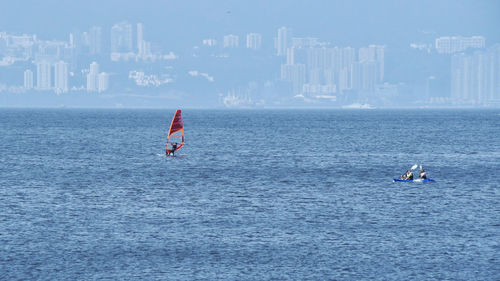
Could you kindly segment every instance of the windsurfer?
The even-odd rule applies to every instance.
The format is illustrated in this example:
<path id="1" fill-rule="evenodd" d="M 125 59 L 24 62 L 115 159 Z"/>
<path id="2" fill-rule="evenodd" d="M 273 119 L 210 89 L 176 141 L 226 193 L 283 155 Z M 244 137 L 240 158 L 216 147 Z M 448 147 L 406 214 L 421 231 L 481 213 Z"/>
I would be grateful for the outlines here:
<path id="1" fill-rule="evenodd" d="M 169 150 L 167 150 L 167 156 L 170 155 L 175 156 L 174 154 L 177 149 L 178 143 L 176 142 L 174 143 L 172 143 L 172 148 Z"/>

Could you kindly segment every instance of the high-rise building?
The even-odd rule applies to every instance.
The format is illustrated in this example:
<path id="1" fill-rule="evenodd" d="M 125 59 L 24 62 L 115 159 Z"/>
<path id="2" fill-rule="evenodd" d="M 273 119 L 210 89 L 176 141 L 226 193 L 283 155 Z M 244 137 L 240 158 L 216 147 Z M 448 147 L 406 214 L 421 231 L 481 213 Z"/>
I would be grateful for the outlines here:
<path id="1" fill-rule="evenodd" d="M 369 47 L 363 47 L 359 48 L 358 55 L 358 62 L 362 63 L 364 62 L 368 62 L 375 61 L 375 54 L 376 54 L 375 50 L 374 45 L 370 45 Z"/>
<path id="2" fill-rule="evenodd" d="M 335 47 L 331 49 L 331 59 L 330 57 L 331 63 L 331 67 L 334 72 L 337 73 L 342 69 L 342 62 L 343 56 L 342 49 L 338 48 L 339 47 Z"/>
<path id="3" fill-rule="evenodd" d="M 51 65 L 49 62 L 45 61 L 40 61 L 42 62 L 37 62 L 37 89 L 40 90 L 47 90 L 51 89 Z"/>
<path id="4" fill-rule="evenodd" d="M 292 65 L 284 64 L 282 65 L 281 66 L 281 80 L 289 82 L 291 82 L 292 86 L 293 93 L 296 94 L 300 94 L 302 91 L 303 85 L 305 84 L 306 80 L 306 68 L 304 64 L 298 64 Z"/>
<path id="5" fill-rule="evenodd" d="M 370 68 L 369 75 L 370 79 L 366 78 L 361 78 L 367 81 L 371 81 L 373 72 L 372 74 L 373 63 L 375 66 L 375 72 L 376 82 L 382 82 L 384 77 L 384 62 L 385 46 L 375 45 L 370 45 L 367 47 L 363 47 L 359 49 L 358 62 L 363 64 L 365 71 L 362 72 L 366 74 L 366 70 Z M 364 83 L 363 89 L 372 89 L 375 87 L 369 86 L 368 88 L 364 87 L 368 84 Z M 370 85 L 373 82 L 369 82 Z"/>
<path id="6" fill-rule="evenodd" d="M 133 47 L 132 40 L 133 42 L 132 35 L 132 25 L 126 22 L 121 22 L 114 25 L 111 29 L 111 52 L 119 53 L 123 53 L 132 52 Z"/>
<path id="7" fill-rule="evenodd" d="M 351 69 L 351 65 L 356 62 L 355 57 L 355 49 L 351 47 L 344 47 L 342 51 L 342 64 L 341 68 L 345 68 L 349 70 Z"/>
<path id="8" fill-rule="evenodd" d="M 486 50 L 476 50 L 473 54 L 469 55 L 462 53 L 453 55 L 451 61 L 451 96 L 453 103 L 460 104 L 487 104 L 493 102 L 500 103 L 500 45 L 496 45 Z"/>
<path id="9" fill-rule="evenodd" d="M 98 74 L 99 72 L 99 64 L 94 61 L 94 63 L 93 61 L 90 65 L 90 70 L 89 68 L 90 73 L 94 74 Z"/>
<path id="10" fill-rule="evenodd" d="M 55 80 L 54 87 L 56 92 L 59 93 L 64 93 L 68 92 L 68 63 L 67 63 L 63 61 L 60 61 L 54 64 L 54 76 Z"/>
<path id="11" fill-rule="evenodd" d="M 94 55 L 96 54 L 100 54 L 102 50 L 101 44 L 102 42 L 102 28 L 98 26 L 93 26 L 90 30 L 88 34 L 89 52 Z"/>
<path id="12" fill-rule="evenodd" d="M 359 62 L 355 62 L 351 64 L 350 75 L 351 86 L 350 88 L 354 90 L 358 90 L 362 89 L 362 68 L 360 63 Z"/>
<path id="13" fill-rule="evenodd" d="M 440 37 L 435 40 L 435 47 L 438 53 L 450 54 L 463 51 L 469 48 L 485 48 L 485 38 L 482 36 L 463 37 L 461 36 L 447 36 L 445 37 Z"/>
<path id="14" fill-rule="evenodd" d="M 327 58 L 328 49 L 324 48 L 308 48 L 307 51 L 307 68 L 310 69 L 321 69 L 326 68 L 331 65 Z"/>
<path id="15" fill-rule="evenodd" d="M 109 74 L 103 72 L 98 75 L 98 93 L 106 91 L 109 87 Z"/>
<path id="16" fill-rule="evenodd" d="M 33 73 L 30 69 L 24 71 L 24 88 L 27 90 L 33 89 L 34 84 Z"/>
<path id="17" fill-rule="evenodd" d="M 237 48 L 239 44 L 239 37 L 235 35 L 231 34 L 224 36 L 223 41 L 223 47 L 226 48 Z"/>
<path id="18" fill-rule="evenodd" d="M 92 62 L 90 65 L 90 69 L 88 74 L 87 75 L 87 91 L 91 92 L 96 91 L 98 90 L 99 84 L 98 78 L 99 72 L 99 66 L 96 62 Z"/>
<path id="19" fill-rule="evenodd" d="M 141 57 L 142 56 L 144 52 L 143 49 L 143 25 L 142 23 L 138 23 L 137 26 L 137 45 L 138 53 Z"/>
<path id="20" fill-rule="evenodd" d="M 339 71 L 338 86 L 339 92 L 342 94 L 344 90 L 349 89 L 349 81 L 348 72 L 347 68 L 345 68 Z"/>
<path id="21" fill-rule="evenodd" d="M 384 81 L 385 63 L 385 46 L 383 46 L 377 45 L 379 46 L 375 46 L 376 50 L 376 58 L 378 65 L 378 82 L 380 82 Z"/>
<path id="22" fill-rule="evenodd" d="M 276 37 L 275 46 L 277 51 L 277 55 L 280 56 L 285 56 L 286 54 L 286 49 L 292 46 L 292 30 L 289 28 L 284 27 L 280 27 L 278 30 L 277 39 Z"/>
<path id="23" fill-rule="evenodd" d="M 203 45 L 206 46 L 212 47 L 217 45 L 217 41 L 215 39 L 211 39 L 212 38 L 208 39 L 203 39 L 202 42 Z"/>
<path id="24" fill-rule="evenodd" d="M 285 51 L 287 52 L 286 57 L 286 64 L 291 65 L 295 64 L 295 48 L 291 47 L 293 48 L 289 48 Z"/>
<path id="25" fill-rule="evenodd" d="M 321 77 L 321 73 L 322 69 L 316 68 L 312 68 L 314 69 L 309 69 L 308 73 L 309 75 L 309 84 L 316 85 L 322 84 Z"/>
<path id="26" fill-rule="evenodd" d="M 298 38 L 295 37 L 291 38 L 291 43 L 289 46 L 289 47 L 300 48 L 312 48 L 317 46 L 320 44 L 318 40 L 318 38 L 307 37 L 305 38 Z"/>
<path id="27" fill-rule="evenodd" d="M 364 90 L 369 91 L 373 91 L 378 80 L 378 70 L 377 63 L 374 61 L 368 61 L 361 63 L 361 89 Z"/>
<path id="28" fill-rule="evenodd" d="M 262 42 L 262 38 L 261 34 L 255 33 L 249 33 L 248 35 L 247 33 L 246 43 L 246 47 L 250 49 L 257 50 L 261 48 Z"/>

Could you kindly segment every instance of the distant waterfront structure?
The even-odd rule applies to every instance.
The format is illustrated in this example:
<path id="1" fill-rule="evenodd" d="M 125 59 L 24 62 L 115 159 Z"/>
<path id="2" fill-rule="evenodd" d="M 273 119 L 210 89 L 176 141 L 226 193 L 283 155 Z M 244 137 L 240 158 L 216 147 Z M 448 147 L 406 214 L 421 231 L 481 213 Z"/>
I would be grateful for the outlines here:
<path id="1" fill-rule="evenodd" d="M 246 43 L 246 47 L 249 49 L 257 50 L 261 48 L 262 42 L 262 35 L 257 33 L 249 33 L 248 35 L 247 33 Z"/>
<path id="2" fill-rule="evenodd" d="M 109 74 L 103 72 L 98 75 L 98 92 L 100 93 L 106 91 L 109 87 Z"/>
<path id="3" fill-rule="evenodd" d="M 94 61 L 94 63 L 93 61 L 90 65 L 90 73 L 97 74 L 98 74 L 99 70 L 99 65 L 98 63 Z"/>
<path id="4" fill-rule="evenodd" d="M 378 82 L 380 82 L 384 81 L 385 63 L 385 46 L 378 46 L 372 45 L 370 46 L 375 46 L 376 50 L 376 60 L 378 64 Z"/>
<path id="5" fill-rule="evenodd" d="M 440 37 L 435 40 L 435 48 L 438 53 L 450 54 L 454 53 L 461 52 L 469 48 L 485 48 L 485 38 L 482 36 L 463 37 L 461 36 L 448 36 L 444 37 Z"/>
<path id="6" fill-rule="evenodd" d="M 132 28 L 131 24 L 125 22 L 121 22 L 114 25 L 111 29 L 111 53 L 123 53 L 132 52 Z"/>
<path id="7" fill-rule="evenodd" d="M 99 66 L 96 62 L 92 62 L 90 65 L 90 69 L 88 74 L 87 75 L 87 91 L 90 92 L 94 92 L 98 90 L 98 85 Z"/>
<path id="8" fill-rule="evenodd" d="M 226 48 L 237 48 L 239 45 L 239 37 L 235 35 L 231 34 L 224 36 L 223 41 L 223 47 Z"/>
<path id="9" fill-rule="evenodd" d="M 350 47 L 344 47 L 342 50 L 341 69 L 350 69 L 352 64 L 356 61 L 356 52 L 354 48 Z"/>
<path id="10" fill-rule="evenodd" d="M 345 69 L 340 70 L 338 76 L 338 92 L 342 94 L 344 90 L 350 89 L 349 88 L 349 81 L 348 72 L 347 68 L 343 68 Z"/>
<path id="11" fill-rule="evenodd" d="M 217 45 L 217 40 L 213 39 L 209 38 L 211 39 L 203 39 L 202 42 L 203 45 L 206 46 L 212 47 Z"/>
<path id="12" fill-rule="evenodd" d="M 56 93 L 64 93 L 68 92 L 68 63 L 67 63 L 63 61 L 60 61 L 54 64 L 54 76 L 55 80 L 54 87 Z"/>
<path id="13" fill-rule="evenodd" d="M 320 45 L 318 38 L 309 37 L 303 38 L 297 38 L 295 37 L 290 39 L 292 40 L 290 47 L 297 48 L 312 48 L 317 46 Z"/>
<path id="14" fill-rule="evenodd" d="M 286 64 L 291 65 L 295 64 L 295 48 L 293 47 L 291 48 L 287 48 L 286 53 Z"/>
<path id="15" fill-rule="evenodd" d="M 24 71 L 24 88 L 27 90 L 33 89 L 34 84 L 34 80 L 33 73 L 30 69 Z"/>
<path id="16" fill-rule="evenodd" d="M 281 65 L 281 81 L 291 82 L 294 94 L 300 94 L 318 96 L 322 96 L 333 102 L 334 93 L 343 93 L 347 90 L 352 90 L 365 96 L 375 93 L 377 86 L 383 83 L 384 75 L 385 46 L 372 44 L 366 47 L 362 47 L 357 50 L 351 47 L 327 47 L 328 44 L 318 42 L 316 38 L 293 38 L 293 46 L 286 49 L 286 64 Z"/>
<path id="17" fill-rule="evenodd" d="M 101 44 L 102 42 L 102 28 L 98 26 L 93 26 L 90 30 L 88 34 L 88 38 L 89 50 L 90 54 L 100 54 L 102 50 Z"/>
<path id="18" fill-rule="evenodd" d="M 281 80 L 284 81 L 291 82 L 292 84 L 292 90 L 294 94 L 300 94 L 302 91 L 303 85 L 305 84 L 306 80 L 306 66 L 303 64 L 296 64 L 292 65 L 288 64 L 285 64 L 281 65 Z"/>
<path id="19" fill-rule="evenodd" d="M 285 56 L 287 48 L 291 47 L 292 45 L 292 31 L 290 28 L 284 27 L 280 27 L 278 30 L 277 38 L 275 40 L 275 47 L 277 51 L 276 55 L 281 56 Z"/>
<path id="20" fill-rule="evenodd" d="M 373 90 L 376 83 L 382 82 L 384 78 L 384 66 L 385 46 L 375 45 L 372 44 L 366 47 L 359 48 L 358 62 L 360 63 L 361 71 L 360 75 L 362 76 L 361 78 L 364 82 L 361 83 L 361 88 L 366 89 Z"/>
<path id="21" fill-rule="evenodd" d="M 500 104 L 500 44 L 492 47 L 486 50 L 476 50 L 473 54 L 469 55 L 462 53 L 453 55 L 451 63 L 451 99 L 454 104 L 466 104 L 475 105 Z"/>
<path id="22" fill-rule="evenodd" d="M 98 92 L 100 93 L 105 91 L 109 89 L 109 74 L 104 72 L 99 73 L 99 64 L 93 61 L 90 65 L 89 72 L 87 75 L 87 88 L 86 88 L 88 92 Z"/>
<path id="23" fill-rule="evenodd" d="M 143 48 L 144 44 L 143 43 L 143 24 L 141 23 L 137 23 L 137 45 L 138 53 L 140 56 L 144 53 Z"/>
<path id="24" fill-rule="evenodd" d="M 373 61 L 375 61 L 375 48 L 371 47 L 363 47 L 359 48 L 358 53 L 358 61 L 361 63 Z"/>
<path id="25" fill-rule="evenodd" d="M 11 35 L 6 32 L 0 31 L 0 66 L 9 66 L 13 64 L 17 61 L 26 61 L 30 59 L 33 55 L 33 47 L 37 41 L 35 35 L 30 36 L 28 35 Z"/>
<path id="26" fill-rule="evenodd" d="M 37 67 L 37 90 L 50 90 L 52 85 L 51 81 L 52 77 L 51 72 L 51 65 L 50 63 L 46 61 L 41 61 L 43 62 L 38 62 L 36 63 Z"/>

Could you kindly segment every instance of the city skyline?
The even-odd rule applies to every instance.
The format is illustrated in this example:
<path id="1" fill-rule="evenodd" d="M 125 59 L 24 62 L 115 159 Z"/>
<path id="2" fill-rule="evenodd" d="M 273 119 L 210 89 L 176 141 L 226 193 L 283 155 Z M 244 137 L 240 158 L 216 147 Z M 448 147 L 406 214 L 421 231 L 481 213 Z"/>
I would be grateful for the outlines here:
<path id="1" fill-rule="evenodd" d="M 61 30 L 70 30 L 61 38 L 45 38 L 39 33 L 18 33 L 8 29 L 0 30 L 0 92 L 8 102 L 9 93 L 26 94 L 26 100 L 29 105 L 29 92 L 52 92 L 58 95 L 70 95 L 76 92 L 97 93 L 104 95 L 144 97 L 145 104 L 154 105 L 146 100 L 153 94 L 156 98 L 162 97 L 176 104 L 204 104 L 211 107 L 233 107 L 316 106 L 339 107 L 354 104 L 372 104 L 382 107 L 404 105 L 412 107 L 431 106 L 496 106 L 500 105 L 499 48 L 495 46 L 500 42 L 485 26 L 498 20 L 490 17 L 484 20 L 481 32 L 443 33 L 423 29 L 413 30 L 413 38 L 379 35 L 376 40 L 344 40 L 350 36 L 340 35 L 336 38 L 316 36 L 322 28 L 305 31 L 298 23 L 264 26 L 261 22 L 252 29 L 238 25 L 207 31 L 201 26 L 197 32 L 186 31 L 178 40 L 164 41 L 177 29 L 151 23 L 149 19 L 138 21 L 122 18 L 104 24 L 96 18 L 87 20 L 85 26 L 68 25 Z M 233 4 L 222 1 L 220 7 L 205 7 L 218 10 L 225 5 L 223 18 L 230 18 L 242 8 L 232 9 Z M 365 35 L 373 26 L 356 31 L 353 26 L 332 29 L 332 35 L 342 29 Z M 313 2 L 304 12 L 305 16 L 316 10 L 319 17 L 318 2 Z M 267 4 L 258 1 L 255 6 L 248 6 L 249 15 Z M 490 2 L 475 6 L 477 11 L 488 14 L 484 7 Z M 465 2 L 461 8 L 455 8 L 455 14 L 464 13 L 463 8 L 472 4 Z M 346 11 L 356 7 L 356 3 L 340 5 Z M 126 105 L 141 104 L 140 97 Z M 463 73 L 477 71 L 479 77 Z M 422 15 L 422 19 L 428 18 L 435 11 Z M 97 65 L 103 70 L 95 71 L 91 65 Z M 438 1 L 437 6 L 444 5 L 449 1 Z M 158 31 L 166 31 L 164 36 L 158 36 Z M 469 20 L 480 26 L 473 16 Z M 100 105 L 95 99 L 88 104 Z M 397 8 L 403 9 L 391 1 L 387 1 Z M 372 14 L 380 13 L 377 6 Z M 162 7 L 162 3 L 148 2 Z M 276 4 L 266 7 L 274 10 Z M 114 104 L 123 104 L 117 98 Z M 54 5 L 49 0 L 47 7 Z M 328 5 L 340 6 L 337 2 Z M 284 12 L 292 7 L 283 7 Z M 178 9 L 187 8 L 179 4 Z"/>

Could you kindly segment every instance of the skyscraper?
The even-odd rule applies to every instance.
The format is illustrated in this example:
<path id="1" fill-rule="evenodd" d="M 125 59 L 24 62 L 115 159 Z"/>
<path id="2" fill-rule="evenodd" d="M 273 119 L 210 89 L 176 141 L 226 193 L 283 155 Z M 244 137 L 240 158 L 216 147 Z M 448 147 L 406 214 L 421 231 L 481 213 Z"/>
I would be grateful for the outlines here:
<path id="1" fill-rule="evenodd" d="M 89 48 L 90 54 L 100 54 L 102 50 L 101 44 L 102 40 L 102 28 L 98 26 L 93 26 L 88 34 Z"/>
<path id="2" fill-rule="evenodd" d="M 211 39 L 203 39 L 202 42 L 203 45 L 206 46 L 212 47 L 217 45 L 217 40 L 213 39 L 209 38 Z"/>
<path id="3" fill-rule="evenodd" d="M 277 55 L 280 56 L 285 56 L 286 54 L 286 49 L 290 47 L 291 47 L 292 41 L 292 30 L 288 28 L 284 27 L 280 27 L 278 30 L 277 38 L 276 39 L 275 46 L 277 51 Z"/>
<path id="4" fill-rule="evenodd" d="M 338 76 L 339 76 L 338 81 L 338 88 L 340 93 L 342 94 L 344 90 L 349 89 L 349 87 L 348 80 L 349 82 L 348 76 L 348 72 L 347 68 L 343 68 L 345 69 L 340 70 Z"/>
<path id="5" fill-rule="evenodd" d="M 345 47 L 344 49 L 343 47 L 342 58 L 342 64 L 341 68 L 345 68 L 349 71 L 351 69 L 351 65 L 355 62 L 355 49 L 351 47 Z"/>
<path id="6" fill-rule="evenodd" d="M 237 48 L 239 44 L 239 37 L 235 35 L 231 34 L 224 36 L 223 41 L 223 47 L 226 48 Z"/>
<path id="7" fill-rule="evenodd" d="M 478 50 L 471 54 L 460 53 L 452 56 L 451 63 L 451 96 L 453 103 L 460 104 L 488 104 L 492 102 L 500 103 L 500 45 L 496 45 L 486 50 Z"/>
<path id="8" fill-rule="evenodd" d="M 281 66 L 281 80 L 289 82 L 291 82 L 292 86 L 292 90 L 294 94 L 300 94 L 302 91 L 303 85 L 305 84 L 306 80 L 306 68 L 304 64 L 296 64 L 294 65 L 284 64 L 282 65 Z"/>
<path id="9" fill-rule="evenodd" d="M 109 74 L 103 72 L 98 75 L 98 92 L 100 93 L 106 91 L 109 87 Z"/>
<path id="10" fill-rule="evenodd" d="M 138 55 L 141 56 L 142 56 L 144 52 L 143 49 L 143 25 L 142 23 L 138 23 L 137 26 L 137 43 Z"/>
<path id="11" fill-rule="evenodd" d="M 45 61 L 40 61 L 42 62 L 37 62 L 37 89 L 40 90 L 47 90 L 51 89 L 51 65 L 49 62 Z"/>
<path id="12" fill-rule="evenodd" d="M 55 80 L 54 87 L 56 92 L 59 93 L 64 93 L 68 92 L 68 63 L 64 62 L 65 61 L 60 61 L 54 64 L 54 74 Z"/>
<path id="13" fill-rule="evenodd" d="M 94 61 L 94 63 L 93 61 L 90 65 L 89 72 L 93 74 L 98 74 L 99 70 L 99 64 Z"/>
<path id="14" fill-rule="evenodd" d="M 96 62 L 92 62 L 90 66 L 90 69 L 88 74 L 87 75 L 87 91 L 90 92 L 97 91 L 99 86 L 98 84 L 99 66 Z"/>
<path id="15" fill-rule="evenodd" d="M 255 33 L 249 33 L 248 35 L 247 33 L 246 43 L 246 47 L 250 49 L 257 50 L 261 48 L 262 41 L 262 37 L 261 34 Z"/>
<path id="16" fill-rule="evenodd" d="M 34 81 L 33 77 L 33 73 L 30 69 L 24 71 L 24 87 L 26 90 L 33 89 Z"/>
<path id="17" fill-rule="evenodd" d="M 129 23 L 125 22 L 121 22 L 114 25 L 111 29 L 111 52 L 122 53 L 132 52 L 132 27 Z"/>
<path id="18" fill-rule="evenodd" d="M 435 40 L 435 47 L 438 53 L 450 54 L 463 51 L 469 48 L 485 48 L 485 38 L 481 36 L 464 37 L 460 36 L 446 36 L 444 37 L 440 37 Z"/>
<path id="19" fill-rule="evenodd" d="M 383 46 L 377 45 L 376 47 L 375 45 L 376 51 L 376 59 L 378 63 L 378 82 L 382 82 L 384 80 L 385 64 L 384 59 L 385 61 L 385 46 Z"/>
<path id="20" fill-rule="evenodd" d="M 294 65 L 295 63 L 295 49 L 293 46 L 292 48 L 288 48 L 286 51 L 286 64 L 290 65 Z"/>

